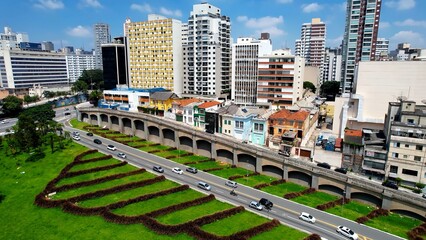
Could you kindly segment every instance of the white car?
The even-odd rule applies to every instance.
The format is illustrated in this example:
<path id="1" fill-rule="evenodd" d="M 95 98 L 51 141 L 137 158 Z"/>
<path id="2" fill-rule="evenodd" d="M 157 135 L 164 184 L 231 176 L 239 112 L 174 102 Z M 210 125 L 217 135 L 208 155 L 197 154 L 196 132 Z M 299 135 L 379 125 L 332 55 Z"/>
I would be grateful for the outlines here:
<path id="1" fill-rule="evenodd" d="M 4 124 L 8 121 L 5 120 L 2 120 L 0 123 L 3 124 Z"/>
<path id="2" fill-rule="evenodd" d="M 257 210 L 261 211 L 263 210 L 263 206 L 259 203 L 255 201 L 251 201 L 249 205 L 249 207 L 257 209 Z"/>
<path id="3" fill-rule="evenodd" d="M 183 174 L 183 172 L 180 168 L 176 167 L 174 168 L 172 168 L 172 172 L 182 175 L 180 174 Z"/>
<path id="4" fill-rule="evenodd" d="M 80 135 L 79 132 L 75 131 L 72 133 L 74 136 L 79 136 Z"/>
<path id="5" fill-rule="evenodd" d="M 126 155 L 124 153 L 120 152 L 116 154 L 118 155 L 117 156 L 124 159 L 126 158 Z"/>
<path id="6" fill-rule="evenodd" d="M 117 150 L 116 149 L 116 147 L 112 145 L 107 145 L 107 149 L 113 151 Z"/>
<path id="7" fill-rule="evenodd" d="M 71 137 L 73 138 L 73 139 L 77 141 L 80 141 L 81 139 L 79 136 L 75 135 Z"/>
<path id="8" fill-rule="evenodd" d="M 316 220 L 315 217 L 314 217 L 308 213 L 304 212 L 302 212 L 299 217 L 299 219 L 300 219 L 307 222 L 314 224 Z"/>
<path id="9" fill-rule="evenodd" d="M 337 232 L 348 238 L 353 240 L 357 240 L 358 239 L 358 235 L 350 229 L 348 227 L 342 226 L 338 226 L 336 230 L 336 232 Z"/>

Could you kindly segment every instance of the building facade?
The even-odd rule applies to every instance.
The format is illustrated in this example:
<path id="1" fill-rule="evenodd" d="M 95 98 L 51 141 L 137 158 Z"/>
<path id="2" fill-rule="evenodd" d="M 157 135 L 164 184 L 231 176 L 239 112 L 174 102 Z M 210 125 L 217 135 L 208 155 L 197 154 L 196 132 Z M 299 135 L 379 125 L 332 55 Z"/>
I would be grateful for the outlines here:
<path id="1" fill-rule="evenodd" d="M 103 71 L 104 89 L 109 90 L 114 88 L 118 85 L 124 85 L 129 87 L 128 78 L 127 60 L 126 47 L 124 43 L 124 38 L 117 38 L 111 43 L 102 45 L 102 61 L 104 66 Z"/>
<path id="2" fill-rule="evenodd" d="M 327 48 L 325 52 L 324 62 L 320 83 L 320 85 L 327 81 L 339 81 L 340 83 L 341 77 L 341 69 L 342 59 L 341 50 L 342 49 L 338 48 L 333 49 Z"/>
<path id="3" fill-rule="evenodd" d="M 22 42 L 29 42 L 29 38 L 27 34 L 25 33 L 14 33 L 10 27 L 4 27 L 4 33 L 0 33 L 0 50 L 8 50 L 15 49 L 19 48 L 19 44 Z"/>
<path id="4" fill-rule="evenodd" d="M 384 38 L 377 38 L 376 47 L 375 60 L 378 61 L 384 61 L 389 60 L 389 40 Z"/>
<path id="5" fill-rule="evenodd" d="M 323 63 L 323 57 L 325 53 L 326 31 L 326 26 L 324 22 L 321 22 L 321 18 L 313 18 L 311 23 L 303 23 L 301 30 L 301 38 L 296 41 L 296 50 L 295 55 L 305 58 L 306 65 L 315 66 L 322 68 Z"/>
<path id="6" fill-rule="evenodd" d="M 95 56 L 95 67 L 98 69 L 103 69 L 102 64 L 102 49 L 101 45 L 103 44 L 110 43 L 111 41 L 111 36 L 109 26 L 108 24 L 100 23 L 96 23 L 93 28 L 94 36 Z"/>
<path id="7" fill-rule="evenodd" d="M 289 50 L 284 49 L 272 51 L 272 54 L 264 56 L 260 56 L 258 65 L 259 71 L 257 90 L 257 104 L 269 104 L 276 108 L 284 108 L 287 106 L 291 106 L 300 99 L 302 99 L 305 62 L 304 58 L 292 55 Z"/>
<path id="8" fill-rule="evenodd" d="M 271 54 L 272 50 L 272 43 L 270 39 L 237 38 L 237 44 L 233 44 L 232 53 L 232 88 L 231 99 L 233 99 L 236 104 L 244 104 L 255 105 L 257 101 L 257 91 L 258 69 L 258 57 Z"/>
<path id="9" fill-rule="evenodd" d="M 77 81 L 81 75 L 84 70 L 90 70 L 95 69 L 95 56 L 92 54 L 68 54 L 64 57 L 66 58 L 67 70 L 67 76 L 71 84 Z"/>
<path id="10" fill-rule="evenodd" d="M 231 38 L 230 31 L 231 25 L 229 17 L 222 15 L 220 9 L 207 3 L 195 4 L 188 20 L 187 29 L 184 29 L 183 35 L 187 37 L 187 42 L 183 49 L 184 54 L 183 59 L 184 78 L 183 91 L 184 95 L 211 96 L 224 98 L 230 95 L 231 87 Z"/>
<path id="11" fill-rule="evenodd" d="M 342 58 L 342 73 L 341 77 L 342 79 L 341 83 L 342 91 L 346 93 L 353 92 L 356 84 L 355 79 L 356 66 L 359 61 L 375 61 L 376 46 L 379 24 L 380 12 L 382 1 L 380 0 L 347 0 L 347 6 L 345 30 L 343 39 Z"/>
<path id="12" fill-rule="evenodd" d="M 129 59 L 129 75 L 130 86 L 136 88 L 150 88 L 161 87 L 172 91 L 180 96 L 182 92 L 182 79 L 183 75 L 182 68 L 182 26 L 181 21 L 153 14 L 149 14 L 148 21 L 142 22 L 132 22 L 127 18 L 125 25 L 127 41 L 127 47 Z"/>

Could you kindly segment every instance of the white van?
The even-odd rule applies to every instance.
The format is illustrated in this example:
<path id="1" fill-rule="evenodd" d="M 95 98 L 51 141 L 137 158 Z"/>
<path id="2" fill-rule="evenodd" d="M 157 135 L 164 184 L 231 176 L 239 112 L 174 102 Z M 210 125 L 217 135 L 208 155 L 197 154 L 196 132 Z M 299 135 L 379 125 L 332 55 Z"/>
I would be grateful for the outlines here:
<path id="1" fill-rule="evenodd" d="M 230 187 L 236 188 L 237 186 L 237 182 L 231 181 L 232 180 L 228 180 L 225 182 L 225 186 L 226 185 Z"/>
<path id="2" fill-rule="evenodd" d="M 211 190 L 211 186 L 204 182 L 198 182 L 197 186 L 202 189 L 209 191 Z"/>

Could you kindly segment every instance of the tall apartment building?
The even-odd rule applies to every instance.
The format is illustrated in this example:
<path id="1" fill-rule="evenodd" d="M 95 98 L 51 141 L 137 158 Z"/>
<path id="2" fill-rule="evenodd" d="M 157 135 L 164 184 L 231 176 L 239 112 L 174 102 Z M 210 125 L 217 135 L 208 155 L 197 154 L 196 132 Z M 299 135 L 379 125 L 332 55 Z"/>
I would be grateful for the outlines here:
<path id="1" fill-rule="evenodd" d="M 27 34 L 25 33 L 14 33 L 10 27 L 4 27 L 4 33 L 0 33 L 0 50 L 14 49 L 19 48 L 19 44 L 22 42 L 29 42 L 29 38 Z"/>
<path id="2" fill-rule="evenodd" d="M 236 104 L 244 104 L 255 105 L 257 101 L 257 91 L 258 69 L 258 57 L 271 54 L 272 50 L 272 41 L 264 36 L 264 39 L 244 38 L 238 38 L 237 43 L 233 44 L 232 53 L 232 86 L 231 99 L 233 99 Z"/>
<path id="3" fill-rule="evenodd" d="M 375 61 L 376 46 L 379 24 L 381 4 L 382 0 L 347 0 L 347 6 L 345 32 L 343 40 L 342 67 L 342 80 L 341 82 L 342 92 L 352 92 L 355 87 L 355 76 L 356 66 L 359 61 Z"/>
<path id="4" fill-rule="evenodd" d="M 0 53 L 0 78 L 1 86 L 5 88 L 17 89 L 28 88 L 32 87 L 36 84 L 41 86 L 54 85 L 68 85 L 69 81 L 68 80 L 66 59 L 64 54 L 39 51 L 6 50 L 1 50 Z"/>
<path id="5" fill-rule="evenodd" d="M 321 79 L 320 80 L 320 85 L 327 81 L 340 81 L 341 79 L 341 67 L 342 59 L 341 48 L 333 48 L 335 49 L 326 48 L 324 58 L 324 62 Z"/>
<path id="6" fill-rule="evenodd" d="M 54 51 L 54 44 L 52 42 L 48 41 L 44 41 L 40 44 L 42 45 L 42 50 L 47 51 Z"/>
<path id="7" fill-rule="evenodd" d="M 321 68 L 323 64 L 323 57 L 325 53 L 326 29 L 325 23 L 321 22 L 321 18 L 313 18 L 311 23 L 303 23 L 301 30 L 301 38 L 296 41 L 296 50 L 295 55 L 305 58 L 306 65 L 312 66 L 316 66 Z"/>
<path id="8" fill-rule="evenodd" d="M 183 55 L 184 83 L 183 94 L 191 96 L 200 96 L 225 97 L 229 96 L 231 89 L 231 40 L 230 31 L 231 25 L 229 17 L 222 15 L 220 9 L 207 3 L 194 4 L 188 20 L 187 29 L 184 29 L 183 35 L 187 35 L 187 44 L 183 46 L 184 57 Z"/>
<path id="9" fill-rule="evenodd" d="M 68 54 L 64 57 L 66 58 L 67 70 L 68 78 L 71 83 L 73 83 L 78 80 L 84 70 L 90 70 L 95 69 L 95 57 L 93 54 L 77 53 L 72 54 Z"/>
<path id="10" fill-rule="evenodd" d="M 385 131 L 388 147 L 388 153 L 385 171 L 385 175 L 390 178 L 401 178 L 405 183 L 413 185 L 419 182 L 426 183 L 426 124 L 426 105 L 416 105 L 416 102 L 403 100 L 399 102 L 390 102 L 385 121 Z"/>
<path id="11" fill-rule="evenodd" d="M 375 60 L 378 61 L 385 61 L 389 59 L 389 40 L 384 38 L 377 38 L 376 47 Z"/>
<path id="12" fill-rule="evenodd" d="M 182 92 L 182 79 L 183 75 L 182 56 L 182 26 L 181 21 L 153 14 L 149 14 L 148 21 L 142 22 L 132 22 L 127 18 L 125 25 L 127 42 L 129 66 L 130 86 L 134 88 L 154 88 L 161 87 L 172 91 L 180 96 Z"/>
<path id="13" fill-rule="evenodd" d="M 128 79 L 128 75 L 126 47 L 124 37 L 119 37 L 114 39 L 113 43 L 103 44 L 102 47 L 102 54 L 104 70 L 103 69 L 104 90 L 110 90 L 115 88 L 119 85 L 126 85 L 129 87 Z"/>
<path id="14" fill-rule="evenodd" d="M 285 108 L 285 106 L 291 106 L 302 98 L 303 90 L 303 84 L 305 64 L 304 58 L 292 55 L 288 49 L 274 50 L 270 55 L 263 56 L 259 56 L 259 61 L 258 65 L 259 71 L 257 90 L 257 104 L 270 104 L 275 108 Z"/>
<path id="15" fill-rule="evenodd" d="M 102 49 L 101 45 L 107 43 L 111 42 L 111 36 L 109 26 L 108 24 L 100 23 L 96 23 L 93 28 L 94 36 L 95 56 L 95 65 L 97 69 L 102 69 Z"/>

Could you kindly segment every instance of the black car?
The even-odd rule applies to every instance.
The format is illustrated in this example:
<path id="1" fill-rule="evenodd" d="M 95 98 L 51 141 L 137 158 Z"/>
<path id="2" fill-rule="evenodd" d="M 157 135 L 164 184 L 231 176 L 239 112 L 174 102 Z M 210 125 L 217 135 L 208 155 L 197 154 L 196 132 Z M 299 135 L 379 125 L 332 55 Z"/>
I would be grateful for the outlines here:
<path id="1" fill-rule="evenodd" d="M 93 133 L 89 132 L 85 134 L 88 136 L 93 136 Z"/>
<path id="2" fill-rule="evenodd" d="M 208 133 L 213 134 L 214 134 L 214 130 L 207 128 L 205 131 Z"/>
<path id="3" fill-rule="evenodd" d="M 185 169 L 187 170 L 185 171 L 195 174 L 199 171 L 197 169 L 192 167 L 189 167 Z"/>
<path id="4" fill-rule="evenodd" d="M 388 181 L 386 181 L 381 184 L 386 187 L 392 188 L 393 189 L 398 190 L 398 186 L 395 182 L 387 180 Z"/>
<path id="5" fill-rule="evenodd" d="M 160 166 L 153 166 L 153 170 L 157 172 L 162 173 L 164 172 L 164 169 Z"/>
<path id="6" fill-rule="evenodd" d="M 348 170 L 346 169 L 348 168 L 336 168 L 334 171 L 344 174 L 346 174 Z"/>
<path id="7" fill-rule="evenodd" d="M 331 169 L 331 167 L 328 163 L 324 162 L 320 163 L 318 163 L 317 166 L 328 169 Z"/>
<path id="8" fill-rule="evenodd" d="M 259 202 L 259 203 L 267 208 L 269 208 L 269 209 L 273 207 L 273 203 L 267 199 L 265 198 L 261 198 Z"/>
<path id="9" fill-rule="evenodd" d="M 98 144 L 102 144 L 102 141 L 98 139 L 94 139 L 94 143 Z"/>

